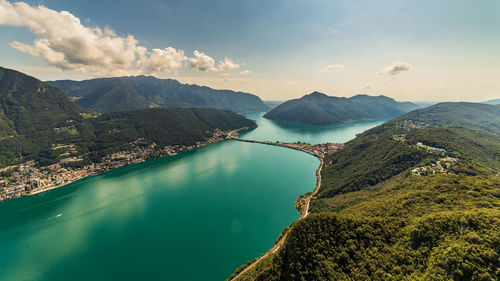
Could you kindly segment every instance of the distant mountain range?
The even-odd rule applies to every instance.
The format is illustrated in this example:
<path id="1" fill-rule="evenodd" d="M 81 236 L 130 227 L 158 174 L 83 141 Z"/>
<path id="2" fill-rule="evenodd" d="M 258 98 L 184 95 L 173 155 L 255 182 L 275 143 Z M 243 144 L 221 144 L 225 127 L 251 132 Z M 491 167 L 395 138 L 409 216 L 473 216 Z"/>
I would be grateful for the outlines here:
<path id="1" fill-rule="evenodd" d="M 350 98 L 328 96 L 317 91 L 312 93 L 301 98 L 288 101 L 279 105 L 264 115 L 265 118 L 276 120 L 296 122 L 312 124 L 325 124 L 346 123 L 364 120 L 395 117 L 420 107 L 410 102 L 398 102 L 391 98 L 384 96 L 379 96 L 357 95 Z"/>
<path id="2" fill-rule="evenodd" d="M 62 90 L 20 72 L 0 67 L 0 168 L 34 159 L 39 167 L 59 162 L 64 157 L 55 152 L 54 146 L 75 146 L 74 156 L 84 156 L 85 161 L 98 161 L 105 155 L 128 149 L 131 143 L 139 139 L 143 140 L 146 144 L 153 142 L 161 146 L 170 145 L 181 145 L 190 146 L 211 136 L 216 129 L 227 131 L 243 127 L 255 127 L 256 123 L 236 113 L 226 110 L 202 108 L 156 108 L 104 114 L 98 116 L 90 113 L 71 101 Z"/>
<path id="3" fill-rule="evenodd" d="M 494 99 L 483 102 L 483 103 L 496 105 L 499 104 L 500 104 L 500 98 L 498 99 Z"/>
<path id="4" fill-rule="evenodd" d="M 63 80 L 46 82 L 51 85 L 60 88 L 79 105 L 91 111 L 103 113 L 107 112 L 131 110 L 156 107 L 165 107 L 169 108 L 180 107 L 186 108 L 190 107 L 223 109 L 238 112 L 259 112 L 270 110 L 258 96 L 246 93 L 227 90 L 216 90 L 208 87 L 184 84 L 172 79 L 160 79 L 150 76 L 136 76 L 132 77 L 102 78 L 81 81 Z"/>
<path id="5" fill-rule="evenodd" d="M 285 102 L 286 101 L 264 101 L 265 104 L 270 107 L 270 109 L 274 108 L 279 105 Z"/>

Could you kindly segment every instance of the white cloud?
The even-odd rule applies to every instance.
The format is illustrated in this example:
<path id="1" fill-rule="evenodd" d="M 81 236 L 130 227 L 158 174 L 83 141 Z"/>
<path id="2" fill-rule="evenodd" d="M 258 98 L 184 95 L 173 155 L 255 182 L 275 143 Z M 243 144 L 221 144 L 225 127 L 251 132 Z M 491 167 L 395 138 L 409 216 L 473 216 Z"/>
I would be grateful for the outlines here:
<path id="1" fill-rule="evenodd" d="M 235 70 L 241 67 L 240 66 L 240 65 L 235 63 L 229 58 L 225 58 L 224 61 L 220 61 L 218 65 L 218 70 L 221 71 L 226 71 Z"/>
<path id="2" fill-rule="evenodd" d="M 189 59 L 184 55 L 184 51 L 170 47 L 162 49 L 157 48 L 150 50 L 140 45 L 138 41 L 133 35 L 119 36 L 110 28 L 90 27 L 84 26 L 78 18 L 66 11 L 57 12 L 44 6 L 31 6 L 24 2 L 11 3 L 6 0 L 0 0 L 0 24 L 29 28 L 38 38 L 31 45 L 15 41 L 10 43 L 11 47 L 28 54 L 42 58 L 52 65 L 60 69 L 85 72 L 100 75 L 130 75 L 160 73 L 174 73 L 184 66 L 187 59 L 195 69 L 202 71 L 220 71 L 215 66 L 215 62 L 209 55 L 195 51 L 195 58 Z M 221 70 L 231 70 L 236 69 L 240 66 L 227 58 L 218 64 Z"/>
<path id="3" fill-rule="evenodd" d="M 194 54 L 194 58 L 189 58 L 190 66 L 195 69 L 200 71 L 217 72 L 231 71 L 240 68 L 239 64 L 234 63 L 232 59 L 226 57 L 223 61 L 219 61 L 219 62 L 216 68 L 215 64 L 215 60 L 211 57 L 202 52 L 196 50 L 192 53 Z"/>
<path id="4" fill-rule="evenodd" d="M 390 66 L 388 66 L 379 70 L 378 73 L 378 75 L 396 75 L 400 73 L 405 71 L 409 71 L 411 69 L 411 65 L 405 62 L 400 61 L 396 61 Z"/>
<path id="5" fill-rule="evenodd" d="M 344 68 L 345 70 L 345 66 L 340 64 L 332 64 L 327 66 L 321 71 L 322 73 L 333 72 L 338 72 L 343 70 Z"/>
<path id="6" fill-rule="evenodd" d="M 184 51 L 174 49 L 176 48 L 168 47 L 164 49 L 153 49 L 149 56 L 141 56 L 137 62 L 137 67 L 147 73 L 170 73 L 175 72 L 182 67 L 184 61 L 187 59 L 184 55 Z"/>
<path id="7" fill-rule="evenodd" d="M 221 72 L 219 75 L 224 78 L 225 81 L 232 81 L 230 80 L 237 81 L 249 81 L 242 77 L 244 77 L 250 74 L 252 72 L 249 70 L 245 70 L 238 73 L 235 73 Z"/>
<path id="8" fill-rule="evenodd" d="M 215 60 L 209 56 L 202 52 L 195 50 L 193 53 L 195 57 L 194 58 L 190 58 L 189 61 L 192 67 L 197 70 L 202 71 L 211 71 L 215 72 L 219 70 L 215 67 Z"/>

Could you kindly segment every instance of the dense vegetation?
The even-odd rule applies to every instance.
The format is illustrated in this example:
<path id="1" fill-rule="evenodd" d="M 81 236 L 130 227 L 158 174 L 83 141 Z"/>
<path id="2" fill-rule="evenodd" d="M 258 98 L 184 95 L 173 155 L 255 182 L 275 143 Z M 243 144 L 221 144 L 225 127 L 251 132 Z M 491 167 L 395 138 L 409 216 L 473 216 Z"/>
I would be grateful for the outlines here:
<path id="1" fill-rule="evenodd" d="M 478 108 L 476 104 L 451 103 L 444 105 L 438 105 L 430 110 L 431 114 L 424 115 L 414 112 L 406 115 L 432 125 L 428 128 L 401 127 L 401 117 L 363 134 L 346 144 L 344 150 L 326 157 L 322 177 L 322 183 L 317 198 L 311 202 L 312 215 L 292 225 L 282 249 L 247 272 L 241 280 L 500 280 L 500 141 L 500 134 L 481 121 L 500 115 L 500 107 L 495 111 L 489 111 L 490 107 Z M 448 166 L 446 172 L 424 175 L 414 175 L 412 168 L 435 163 L 445 156 L 459 158 L 458 162 Z M 447 152 L 433 152 L 424 147 L 415 146 L 418 141 L 430 146 L 442 148 Z M 474 117 L 470 119 L 452 118 L 457 115 Z M 401 131 L 406 134 L 401 138 Z"/>
<path id="2" fill-rule="evenodd" d="M 155 143 L 160 146 L 171 145 L 181 145 L 190 146 L 212 135 L 213 130 L 217 128 L 224 131 L 245 127 L 252 127 L 256 126 L 255 122 L 233 112 L 213 109 L 180 108 L 178 109 L 154 108 L 126 112 L 106 113 L 94 119 L 88 119 L 78 125 L 79 138 L 78 145 L 85 151 L 91 151 L 95 161 L 107 154 L 127 148 L 128 144 L 140 138 L 144 138 L 147 143 Z"/>
<path id="3" fill-rule="evenodd" d="M 55 133 L 54 128 L 64 127 L 69 128 L 82 120 L 81 114 L 86 113 L 83 109 L 71 102 L 61 90 L 53 87 L 34 78 L 10 69 L 0 68 L 0 167 L 21 162 L 25 159 L 43 158 L 49 151 L 51 140 L 60 137 Z"/>
<path id="4" fill-rule="evenodd" d="M 409 111 L 417 108 L 417 105 L 407 102 L 398 102 L 393 99 L 383 96 L 376 96 L 359 95 L 349 98 L 331 97 L 321 93 L 315 92 L 299 99 L 291 100 L 279 105 L 264 115 L 264 117 L 269 119 L 296 122 L 314 124 L 324 124 L 343 123 L 364 120 L 368 120 L 380 118 L 388 118 L 398 116 Z"/>
<path id="5" fill-rule="evenodd" d="M 0 168 L 8 165 L 21 163 L 28 160 L 36 160 L 38 165 L 47 165 L 59 162 L 61 151 L 57 147 L 73 145 L 77 151 L 75 156 L 84 155 L 86 164 L 92 160 L 97 161 L 106 154 L 129 148 L 130 143 L 140 138 L 144 138 L 144 144 L 155 143 L 159 145 L 191 145 L 208 137 L 215 129 L 228 130 L 255 125 L 255 123 L 233 112 L 214 109 L 167 109 L 163 108 L 138 110 L 129 112 L 107 113 L 100 116 L 92 115 L 70 101 L 62 91 L 34 78 L 12 70 L 0 68 Z"/>
<path id="6" fill-rule="evenodd" d="M 0 138 L 16 134 L 30 135 L 37 131 L 62 125 L 70 120 L 76 120 L 80 118 L 79 113 L 85 111 L 67 99 L 64 93 L 60 89 L 53 87 L 34 78 L 23 74 L 19 72 L 0 67 Z"/>
<path id="7" fill-rule="evenodd" d="M 442 103 L 429 107 L 413 111 L 392 120 L 367 132 L 366 134 L 377 133 L 390 130 L 403 132 L 414 127 L 424 127 L 428 128 L 437 127 L 450 127 L 472 129 L 480 129 L 500 134 L 500 105 L 492 105 L 484 104 L 459 102 L 461 103 Z M 412 121 L 411 125 L 408 121 Z"/>
<path id="8" fill-rule="evenodd" d="M 122 111 L 155 107 L 167 107 L 171 108 L 186 107 L 213 108 L 229 110 L 236 112 L 266 111 L 270 108 L 258 97 L 251 94 L 226 90 L 217 90 L 196 85 L 183 84 L 171 79 L 159 79 L 149 76 L 104 78 L 81 81 L 62 80 L 47 82 L 52 85 L 62 89 L 71 97 L 77 97 L 76 103 L 89 110 L 97 112 L 103 112 Z"/>

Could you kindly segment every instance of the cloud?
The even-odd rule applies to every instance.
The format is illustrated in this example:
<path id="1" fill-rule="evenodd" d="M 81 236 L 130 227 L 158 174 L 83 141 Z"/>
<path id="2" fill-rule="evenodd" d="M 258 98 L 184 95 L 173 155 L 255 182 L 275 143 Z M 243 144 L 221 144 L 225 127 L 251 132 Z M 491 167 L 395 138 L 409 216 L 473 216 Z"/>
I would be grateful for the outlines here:
<path id="1" fill-rule="evenodd" d="M 409 71 L 411 69 L 411 65 L 405 62 L 400 61 L 396 61 L 390 66 L 388 66 L 379 70 L 378 73 L 378 75 L 396 75 L 400 73 L 405 71 Z"/>
<path id="2" fill-rule="evenodd" d="M 237 81 L 249 81 L 246 79 L 242 77 L 244 77 L 250 74 L 252 72 L 249 70 L 245 70 L 238 73 L 232 73 L 222 72 L 221 71 L 220 76 L 224 78 L 225 81 L 232 81 L 230 80 Z"/>
<path id="3" fill-rule="evenodd" d="M 175 72 L 182 67 L 184 61 L 187 59 L 184 55 L 184 51 L 174 49 L 176 48 L 168 47 L 164 49 L 153 49 L 149 56 L 141 56 L 137 62 L 137 67 L 147 73 L 170 73 Z"/>
<path id="4" fill-rule="evenodd" d="M 240 66 L 240 65 L 235 63 L 229 58 L 225 58 L 224 61 L 220 61 L 218 65 L 218 70 L 220 71 L 235 70 L 241 67 Z"/>
<path id="5" fill-rule="evenodd" d="M 218 66 L 215 66 L 215 60 L 211 57 L 196 50 L 193 52 L 194 58 L 189 58 L 189 60 L 191 67 L 197 70 L 201 71 L 214 72 L 218 72 L 231 71 L 240 68 L 240 64 L 234 63 L 232 59 L 226 57 L 223 61 L 219 61 Z"/>
<path id="6" fill-rule="evenodd" d="M 195 57 L 194 58 L 190 58 L 189 60 L 191 67 L 197 70 L 202 71 L 211 71 L 215 72 L 219 70 L 215 67 L 215 60 L 209 56 L 202 52 L 195 50 L 193 53 Z"/>
<path id="7" fill-rule="evenodd" d="M 341 71 L 346 68 L 345 67 L 344 65 L 337 64 L 333 64 L 325 67 L 321 72 L 322 73 L 333 72 L 337 72 Z"/>
<path id="8" fill-rule="evenodd" d="M 201 71 L 220 71 L 215 66 L 215 61 L 209 56 L 195 50 L 195 58 L 189 58 L 184 55 L 184 51 L 172 47 L 149 49 L 140 45 L 138 40 L 133 35 L 121 36 L 117 35 L 111 28 L 89 27 L 83 25 L 79 18 L 66 11 L 57 12 L 44 6 L 31 6 L 24 2 L 11 3 L 6 0 L 0 0 L 0 24 L 29 28 L 38 38 L 31 44 L 27 44 L 16 41 L 10 43 L 11 47 L 20 51 L 43 59 L 53 66 L 65 70 L 78 71 L 102 75 L 131 75 L 161 73 L 175 73 L 184 66 L 188 60 L 194 68 Z M 229 70 L 236 69 L 240 66 L 228 58 L 218 64 L 220 69 Z"/>
<path id="9" fill-rule="evenodd" d="M 241 71 L 239 74 L 239 75 L 244 76 L 251 74 L 252 71 L 250 70 L 243 70 L 245 71 Z"/>

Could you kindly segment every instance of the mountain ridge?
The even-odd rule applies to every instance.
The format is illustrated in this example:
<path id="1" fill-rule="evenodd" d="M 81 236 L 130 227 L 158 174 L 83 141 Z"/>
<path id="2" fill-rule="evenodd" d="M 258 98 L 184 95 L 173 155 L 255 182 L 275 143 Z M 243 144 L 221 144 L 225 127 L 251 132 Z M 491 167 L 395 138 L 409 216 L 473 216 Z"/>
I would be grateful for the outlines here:
<path id="1" fill-rule="evenodd" d="M 495 105 L 499 105 L 500 103 L 500 98 L 496 99 L 493 99 L 482 102 L 483 103 Z"/>
<path id="2" fill-rule="evenodd" d="M 328 124 L 349 123 L 357 121 L 394 117 L 414 109 L 418 108 L 418 106 L 409 102 L 398 102 L 391 98 L 382 95 L 378 96 L 372 96 L 361 94 L 349 98 L 330 96 L 316 91 L 297 99 L 290 100 L 279 105 L 264 115 L 264 117 L 273 120 L 287 121 L 319 125 Z"/>
<path id="3" fill-rule="evenodd" d="M 218 90 L 194 84 L 185 84 L 173 79 L 162 79 L 143 75 L 141 76 L 132 76 L 105 78 L 99 78 L 79 81 L 67 80 L 48 81 L 47 83 L 60 88 L 70 97 L 79 97 L 74 102 L 89 110 L 99 112 L 106 112 L 130 110 L 154 107 L 188 107 L 211 108 L 230 110 L 237 112 L 265 111 L 269 109 L 258 96 L 242 92 L 227 90 Z"/>
<path id="4" fill-rule="evenodd" d="M 94 115 L 72 102 L 62 90 L 18 71 L 0 67 L 0 167 L 19 164 L 33 159 L 39 167 L 57 163 L 68 156 L 60 155 L 54 147 L 73 147 L 71 155 L 85 157 L 85 163 L 100 161 L 102 157 L 129 148 L 131 143 L 140 139 L 147 144 L 191 146 L 210 137 L 218 129 L 225 131 L 246 127 L 257 126 L 254 122 L 232 111 L 207 108 L 151 108 Z"/>

